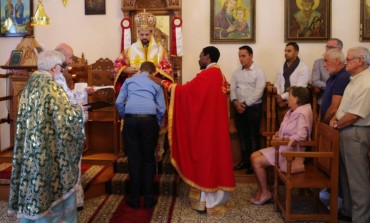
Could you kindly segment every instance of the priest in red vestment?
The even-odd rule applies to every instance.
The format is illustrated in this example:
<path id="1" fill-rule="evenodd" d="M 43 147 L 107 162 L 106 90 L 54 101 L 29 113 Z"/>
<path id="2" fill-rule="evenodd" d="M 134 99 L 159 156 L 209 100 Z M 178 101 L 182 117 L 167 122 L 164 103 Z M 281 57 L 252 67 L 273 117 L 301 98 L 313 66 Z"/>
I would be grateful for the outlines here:
<path id="1" fill-rule="evenodd" d="M 159 83 L 170 91 L 171 95 L 169 113 L 169 141 L 171 152 L 171 161 L 181 177 L 192 188 L 189 195 L 192 208 L 201 212 L 206 211 L 210 214 L 223 213 L 227 210 L 227 202 L 229 198 L 229 192 L 233 192 L 235 185 L 229 131 L 226 89 L 227 91 L 227 82 L 220 68 L 217 64 L 220 54 L 217 48 L 210 46 L 203 49 L 200 55 L 199 64 L 202 70 L 195 78 L 185 85 L 179 85 L 154 77 L 150 77 L 153 81 Z"/>

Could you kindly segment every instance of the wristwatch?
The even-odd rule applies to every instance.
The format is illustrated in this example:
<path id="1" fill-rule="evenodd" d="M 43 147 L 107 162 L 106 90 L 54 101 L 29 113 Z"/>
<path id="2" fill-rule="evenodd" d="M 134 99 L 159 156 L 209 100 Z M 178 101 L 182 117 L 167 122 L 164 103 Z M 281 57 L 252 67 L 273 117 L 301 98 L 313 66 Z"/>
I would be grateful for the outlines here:
<path id="1" fill-rule="evenodd" d="M 334 123 L 333 127 L 336 129 L 338 129 L 337 124 L 338 123 Z"/>

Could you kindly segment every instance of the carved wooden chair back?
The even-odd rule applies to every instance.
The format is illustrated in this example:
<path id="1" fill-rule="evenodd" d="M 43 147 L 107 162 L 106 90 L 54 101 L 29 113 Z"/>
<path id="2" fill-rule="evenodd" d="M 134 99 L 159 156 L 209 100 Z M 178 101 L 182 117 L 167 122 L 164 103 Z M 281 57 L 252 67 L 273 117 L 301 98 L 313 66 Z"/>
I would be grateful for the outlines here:
<path id="1" fill-rule="evenodd" d="M 89 86 L 112 86 L 114 83 L 114 79 L 115 73 L 113 63 L 110 59 L 106 58 L 105 59 L 101 58 L 94 63 L 90 65 L 89 66 L 89 76 L 88 78 Z M 99 90 L 95 93 L 89 98 L 89 102 L 103 101 L 108 102 L 114 104 L 115 102 L 115 95 L 116 97 L 114 90 L 110 88 L 106 88 L 108 89 L 103 89 Z M 115 108 L 113 107 L 108 107 L 106 108 L 102 108 L 105 109 L 111 110 Z"/>
<path id="2" fill-rule="evenodd" d="M 85 82 L 86 84 L 88 81 L 88 63 L 83 53 L 82 53 L 81 57 L 73 56 L 72 60 L 73 62 L 68 67 L 68 72 L 71 76 L 73 83 Z"/>

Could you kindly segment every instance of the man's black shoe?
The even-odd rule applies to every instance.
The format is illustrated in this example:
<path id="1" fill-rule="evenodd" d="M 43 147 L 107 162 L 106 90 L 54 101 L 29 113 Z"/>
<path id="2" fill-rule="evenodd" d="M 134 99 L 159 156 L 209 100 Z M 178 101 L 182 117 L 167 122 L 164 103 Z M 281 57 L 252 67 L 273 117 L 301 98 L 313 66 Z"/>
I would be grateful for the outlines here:
<path id="1" fill-rule="evenodd" d="M 157 203 L 158 202 L 154 199 L 148 199 L 150 200 L 145 200 L 144 203 L 144 208 L 153 208 Z"/>
<path id="2" fill-rule="evenodd" d="M 338 220 L 349 222 L 352 222 L 352 217 L 347 216 L 339 212 L 338 213 Z"/>
<path id="3" fill-rule="evenodd" d="M 135 209 L 139 209 L 140 207 L 140 203 L 139 202 L 131 201 L 133 200 L 128 200 L 127 203 L 129 206 Z"/>
<path id="4" fill-rule="evenodd" d="M 84 209 L 83 206 L 79 206 L 81 207 L 77 207 L 77 211 L 79 212 L 83 210 Z"/>
<path id="5" fill-rule="evenodd" d="M 206 208 L 205 210 L 200 211 L 202 210 L 196 210 L 198 214 L 202 215 L 207 214 Z"/>
<path id="6" fill-rule="evenodd" d="M 254 173 L 254 169 L 250 167 L 251 168 L 247 168 L 246 170 L 246 174 L 249 174 L 247 175 L 252 174 Z"/>
<path id="7" fill-rule="evenodd" d="M 241 162 L 240 163 L 234 166 L 234 170 L 240 170 L 248 168 L 247 167 L 245 163 Z"/>

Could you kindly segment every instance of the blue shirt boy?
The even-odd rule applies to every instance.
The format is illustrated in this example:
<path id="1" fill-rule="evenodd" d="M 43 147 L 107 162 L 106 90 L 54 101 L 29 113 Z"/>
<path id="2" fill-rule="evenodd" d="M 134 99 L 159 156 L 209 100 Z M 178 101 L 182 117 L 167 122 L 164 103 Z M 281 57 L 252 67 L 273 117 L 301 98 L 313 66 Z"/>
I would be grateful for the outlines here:
<path id="1" fill-rule="evenodd" d="M 166 108 L 163 91 L 160 85 L 151 80 L 146 76 L 150 75 L 146 72 L 143 72 L 126 79 L 123 85 L 117 98 L 116 103 L 117 109 L 121 117 L 124 118 L 126 114 L 151 114 L 156 115 L 157 119 L 159 125 L 163 124 L 162 123 Z"/>

